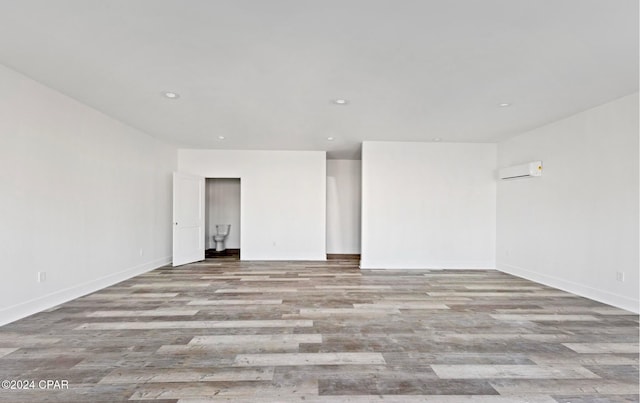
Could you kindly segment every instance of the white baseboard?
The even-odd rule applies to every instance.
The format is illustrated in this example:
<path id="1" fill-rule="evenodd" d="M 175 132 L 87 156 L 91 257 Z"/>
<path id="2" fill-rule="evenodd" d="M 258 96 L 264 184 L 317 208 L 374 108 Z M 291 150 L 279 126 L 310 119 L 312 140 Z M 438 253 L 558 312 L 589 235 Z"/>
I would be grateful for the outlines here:
<path id="1" fill-rule="evenodd" d="M 170 256 L 149 262 L 114 273 L 80 284 L 76 285 L 36 298 L 0 310 L 0 326 L 4 325 L 31 315 L 54 307 L 61 304 L 107 287 L 146 272 L 150 271 L 168 264 L 172 261 Z"/>
<path id="2" fill-rule="evenodd" d="M 565 291 L 600 302 L 633 312 L 638 314 L 640 310 L 640 301 L 620 295 L 563 279 L 545 274 L 538 273 L 530 270 L 515 266 L 506 264 L 498 264 L 497 270 L 510 274 L 545 285 Z"/>
<path id="3" fill-rule="evenodd" d="M 367 269 L 378 270 L 382 269 L 387 270 L 455 270 L 496 270 L 496 266 L 483 266 L 459 264 L 440 264 L 426 265 L 422 264 L 414 265 L 415 264 L 399 265 L 393 264 L 387 265 L 370 263 L 361 259 L 359 269 Z"/>
<path id="4" fill-rule="evenodd" d="M 326 254 L 322 255 L 304 256 L 285 256 L 265 257 L 261 256 L 255 257 L 253 256 L 249 257 L 241 256 L 240 259 L 241 261 L 254 262 L 267 261 L 276 262 L 280 261 L 284 262 L 289 261 L 303 262 L 307 261 L 312 262 L 323 261 L 327 261 Z"/>

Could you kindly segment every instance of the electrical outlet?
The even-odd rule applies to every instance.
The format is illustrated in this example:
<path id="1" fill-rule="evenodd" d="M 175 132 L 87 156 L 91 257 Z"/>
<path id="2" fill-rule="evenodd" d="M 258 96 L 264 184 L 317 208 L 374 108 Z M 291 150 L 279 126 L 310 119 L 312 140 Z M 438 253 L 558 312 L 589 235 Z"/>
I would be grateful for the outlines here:
<path id="1" fill-rule="evenodd" d="M 617 281 L 624 282 L 625 280 L 625 273 L 623 272 L 616 272 L 616 279 Z"/>
<path id="2" fill-rule="evenodd" d="M 45 281 L 46 279 L 46 272 L 37 272 L 37 282 L 39 282 L 40 283 Z"/>
<path id="3" fill-rule="evenodd" d="M 139 251 L 139 256 L 142 256 L 140 257 L 144 256 L 144 252 L 143 248 L 140 248 Z"/>

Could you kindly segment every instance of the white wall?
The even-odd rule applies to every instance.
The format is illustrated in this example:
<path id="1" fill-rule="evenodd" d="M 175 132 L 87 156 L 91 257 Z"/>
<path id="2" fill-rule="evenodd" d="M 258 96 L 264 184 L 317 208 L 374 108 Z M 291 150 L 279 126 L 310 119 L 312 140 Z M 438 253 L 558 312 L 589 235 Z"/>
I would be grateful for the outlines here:
<path id="1" fill-rule="evenodd" d="M 638 212 L 639 207 L 638 124 L 638 95 L 635 94 L 581 113 L 550 125 L 533 130 L 499 144 L 498 161 L 500 167 L 536 160 L 543 160 L 543 177 L 499 182 L 497 197 L 498 205 L 497 228 L 497 266 L 500 270 L 607 303 L 637 312 L 639 303 Z M 625 273 L 625 282 L 616 281 L 617 271 Z"/>
<path id="2" fill-rule="evenodd" d="M 379 142 L 364 142 L 362 153 L 362 268 L 495 268 L 495 222 L 496 183 L 494 175 L 496 160 L 496 144 Z"/>
<path id="3" fill-rule="evenodd" d="M 177 151 L 179 171 L 212 178 L 241 178 L 241 260 L 326 260 L 326 221 L 326 153 L 318 151 L 257 151 L 213 150 L 182 150 Z"/>
<path id="4" fill-rule="evenodd" d="M 171 173 L 176 168 L 176 150 L 140 132 L 0 65 L 0 210 L 2 222 L 0 226 L 0 275 L 0 324 L 9 322 L 168 263 L 171 252 Z M 38 271 L 46 271 L 46 282 L 35 282 Z"/>
<path id="5" fill-rule="evenodd" d="M 228 249 L 240 249 L 240 224 L 241 184 L 239 179 L 225 178 L 212 179 L 206 179 L 206 209 L 205 248 L 210 249 L 215 249 L 215 243 L 213 237 L 216 233 L 216 224 L 231 224 L 230 231 L 225 241 L 225 247 Z"/>
<path id="6" fill-rule="evenodd" d="M 360 208 L 361 200 L 361 160 L 327 160 L 327 254 L 360 254 L 360 232 L 361 222 L 360 218 L 361 212 Z"/>

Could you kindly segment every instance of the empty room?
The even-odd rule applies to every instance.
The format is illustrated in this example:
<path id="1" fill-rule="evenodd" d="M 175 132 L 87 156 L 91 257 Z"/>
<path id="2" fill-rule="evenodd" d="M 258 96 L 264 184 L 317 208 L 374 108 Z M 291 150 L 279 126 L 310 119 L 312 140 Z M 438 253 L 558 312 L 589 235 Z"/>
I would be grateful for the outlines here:
<path id="1" fill-rule="evenodd" d="M 566 403 L 639 402 L 640 223 L 639 108 L 639 6 L 637 0 L 322 0 L 0 0 L 0 402 L 299 402 Z"/>

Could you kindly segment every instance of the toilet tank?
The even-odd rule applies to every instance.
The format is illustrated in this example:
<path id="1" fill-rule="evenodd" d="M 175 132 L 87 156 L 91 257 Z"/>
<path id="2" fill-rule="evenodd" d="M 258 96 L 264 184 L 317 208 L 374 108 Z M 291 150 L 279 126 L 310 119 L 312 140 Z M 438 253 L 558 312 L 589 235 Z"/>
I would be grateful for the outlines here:
<path id="1" fill-rule="evenodd" d="M 230 228 L 230 224 L 218 224 L 214 227 L 216 227 L 216 234 L 219 235 L 228 235 Z"/>

